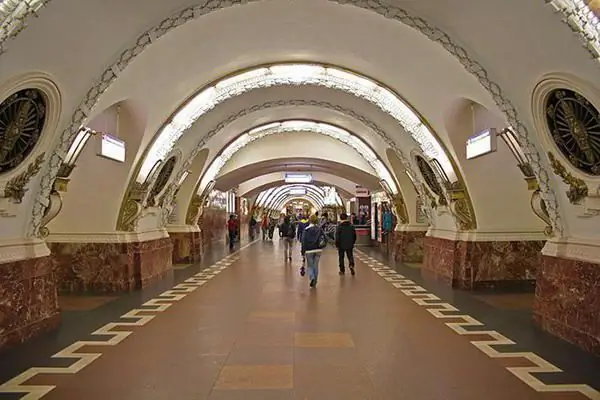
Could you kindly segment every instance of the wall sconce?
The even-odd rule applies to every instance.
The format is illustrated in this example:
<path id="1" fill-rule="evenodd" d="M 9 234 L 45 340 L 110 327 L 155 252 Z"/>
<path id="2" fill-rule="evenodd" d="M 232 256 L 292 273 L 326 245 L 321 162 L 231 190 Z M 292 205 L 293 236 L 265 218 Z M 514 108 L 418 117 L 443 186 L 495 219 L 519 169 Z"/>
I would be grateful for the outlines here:
<path id="1" fill-rule="evenodd" d="M 68 178 L 74 169 L 78 158 L 91 136 L 96 134 L 97 132 L 87 127 L 82 127 L 79 131 L 74 141 L 69 149 L 65 158 L 59 169 L 58 174 L 59 178 Z"/>
<path id="2" fill-rule="evenodd" d="M 182 174 L 180 178 L 177 183 L 177 187 L 180 187 L 188 176 L 190 175 L 191 171 L 189 170 L 185 170 Z"/>
<path id="3" fill-rule="evenodd" d="M 389 186 L 388 182 L 382 179 L 379 182 L 380 185 L 389 198 L 392 199 L 394 198 L 393 193 L 390 186 Z"/>
<path id="4" fill-rule="evenodd" d="M 435 157 L 430 160 L 430 164 L 437 173 L 438 176 L 442 178 L 442 183 L 446 188 L 450 188 L 452 183 L 440 163 Z"/>
<path id="5" fill-rule="evenodd" d="M 526 159 L 524 154 L 514 132 L 510 128 L 506 128 L 498 134 L 507 146 L 516 160 L 519 168 L 524 176 L 530 190 L 537 190 L 537 181 L 535 175 L 531 166 Z"/>

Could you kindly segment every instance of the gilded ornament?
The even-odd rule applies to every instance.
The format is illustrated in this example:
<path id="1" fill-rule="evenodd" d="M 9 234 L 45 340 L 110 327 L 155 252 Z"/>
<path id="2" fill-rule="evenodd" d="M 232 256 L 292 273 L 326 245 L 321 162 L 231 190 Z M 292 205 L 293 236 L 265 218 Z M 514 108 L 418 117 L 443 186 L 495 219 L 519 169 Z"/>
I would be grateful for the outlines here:
<path id="1" fill-rule="evenodd" d="M 137 201 L 133 199 L 128 199 L 123 209 L 118 222 L 117 230 L 122 231 L 134 231 L 136 226 L 137 220 L 143 210 L 141 204 Z"/>
<path id="2" fill-rule="evenodd" d="M 29 182 L 40 170 L 45 156 L 45 152 L 36 157 L 33 163 L 29 164 L 25 171 L 8 181 L 4 189 L 4 197 L 12 200 L 16 203 L 21 203 L 28 189 L 25 187 Z"/>
<path id="3" fill-rule="evenodd" d="M 193 197 L 188 207 L 186 215 L 186 225 L 193 225 L 197 223 L 198 218 L 202 212 L 202 206 L 203 200 L 200 195 L 196 194 Z"/>
<path id="4" fill-rule="evenodd" d="M 579 204 L 584 198 L 588 196 L 588 187 L 584 181 L 574 176 L 569 172 L 566 169 L 551 152 L 548 152 L 548 156 L 553 170 L 556 175 L 562 178 L 563 182 L 569 186 L 569 190 L 566 193 L 569 200 L 572 204 Z"/>
<path id="5" fill-rule="evenodd" d="M 552 222 L 546 205 L 544 201 L 541 196 L 541 192 L 539 188 L 532 193 L 532 196 L 530 202 L 531 208 L 535 215 L 543 221 L 546 225 L 544 230 L 544 234 L 549 237 L 552 236 L 553 232 Z"/>
<path id="6" fill-rule="evenodd" d="M 405 224 L 409 223 L 408 211 L 407 210 L 406 204 L 402 196 L 401 196 L 399 192 L 392 200 L 393 201 L 395 213 L 398 219 L 401 224 Z"/>

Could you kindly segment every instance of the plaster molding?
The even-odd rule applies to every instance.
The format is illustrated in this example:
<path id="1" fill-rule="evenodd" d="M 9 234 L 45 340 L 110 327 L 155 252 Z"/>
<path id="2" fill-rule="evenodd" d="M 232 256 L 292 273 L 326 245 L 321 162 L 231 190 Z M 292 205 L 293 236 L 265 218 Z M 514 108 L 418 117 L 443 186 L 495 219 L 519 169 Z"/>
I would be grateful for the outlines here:
<path id="1" fill-rule="evenodd" d="M 174 13 L 140 35 L 124 49 L 115 61 L 106 63 L 107 67 L 102 73 L 94 85 L 90 88 L 80 104 L 74 111 L 69 124 L 64 130 L 57 141 L 55 148 L 50 151 L 51 156 L 43 175 L 38 193 L 35 198 L 30 221 L 29 234 L 34 236 L 38 233 L 46 204 L 64 154 L 74 139 L 80 126 L 87 120 L 104 92 L 116 81 L 119 75 L 135 58 L 159 38 L 188 22 L 210 13 L 235 6 L 253 3 L 260 0 L 214 0 L 209 2 L 202 0 L 194 6 L 189 6 Z M 492 74 L 471 56 L 470 52 L 448 34 L 420 17 L 412 15 L 404 9 L 380 0 L 328 0 L 338 4 L 358 7 L 378 14 L 384 17 L 404 24 L 417 30 L 431 40 L 440 45 L 461 63 L 467 71 L 471 73 L 489 93 L 519 137 L 524 152 L 535 173 L 555 231 L 561 237 L 564 232 L 563 223 L 559 207 L 559 200 L 552 188 L 551 177 L 538 152 L 536 146 L 531 140 L 529 131 L 512 102 L 506 97 L 500 85 L 491 78 Z"/>
<path id="2" fill-rule="evenodd" d="M 162 229 L 143 232 L 106 232 L 84 233 L 52 233 L 47 237 L 47 242 L 52 243 L 120 243 L 143 242 L 155 240 L 170 237 L 167 231 L 163 229 Z"/>
<path id="3" fill-rule="evenodd" d="M 563 18 L 561 19 L 578 37 L 582 45 L 590 54 L 595 60 L 600 61 L 600 30 L 598 25 L 594 20 L 594 13 L 586 3 L 582 1 L 570 0 L 543 0 L 554 8 L 556 12 L 562 14 Z"/>
<path id="4" fill-rule="evenodd" d="M 27 22 L 33 17 L 37 17 L 39 10 L 48 4 L 52 0 L 22 0 L 9 3 L 8 1 L 4 2 L 8 8 L 1 10 L 3 11 L 0 15 L 0 56 L 7 52 L 6 43 L 11 39 L 15 39 L 20 33 L 24 31 L 27 26 Z M 4 4 L 0 4 L 0 7 L 5 6 Z"/>
<path id="5" fill-rule="evenodd" d="M 201 231 L 199 226 L 197 225 L 168 225 L 167 224 L 166 229 L 169 233 L 182 233 L 199 232 Z"/>
<path id="6" fill-rule="evenodd" d="M 542 250 L 543 255 L 559 258 L 577 260 L 596 264 L 600 264 L 600 243 L 597 238 L 569 238 L 561 240 L 553 239 L 547 241 L 546 244 Z"/>
<path id="7" fill-rule="evenodd" d="M 547 237 L 543 231 L 524 231 L 520 232 L 499 230 L 500 231 L 486 231 L 460 232 L 438 229 L 430 229 L 427 235 L 429 237 L 438 238 L 455 241 L 476 242 L 502 242 L 525 241 L 546 241 Z"/>
<path id="8" fill-rule="evenodd" d="M 2 268 L 1 264 L 12 262 L 49 256 L 50 255 L 50 251 L 45 242 L 39 239 L 17 239 L 13 240 L 6 240 L 0 241 L 0 268 Z"/>
<path id="9" fill-rule="evenodd" d="M 395 231 L 398 232 L 426 232 L 430 229 L 429 225 L 417 224 L 406 224 L 400 225 L 399 223 L 396 227 Z"/>
<path id="10" fill-rule="evenodd" d="M 277 100 L 251 106 L 240 110 L 230 115 L 201 137 L 195 147 L 182 164 L 173 181 L 178 182 L 186 170 L 190 169 L 195 158 L 202 149 L 212 138 L 216 136 L 230 124 L 243 117 L 250 115 L 255 112 L 273 108 L 289 106 L 310 106 L 322 108 L 343 114 L 356 120 L 367 127 L 382 139 L 396 154 L 402 163 L 405 169 L 410 172 L 415 180 L 415 189 L 417 193 L 417 197 L 425 195 L 421 190 L 420 179 L 416 173 L 413 165 L 393 139 L 380 127 L 376 123 L 352 109 L 325 101 L 310 100 L 302 99 L 291 99 L 289 100 Z M 414 139 L 408 135 L 409 140 L 413 141 L 415 147 L 415 151 L 421 154 L 418 145 Z M 398 185 L 399 193 L 402 193 L 402 188 Z M 201 182 L 204 175 L 202 174 L 198 181 Z M 195 123 L 188 129 L 193 129 Z M 215 160 L 213 159 L 209 165 Z M 381 160 L 382 157 L 378 154 Z M 177 147 L 178 141 L 175 146 Z"/>

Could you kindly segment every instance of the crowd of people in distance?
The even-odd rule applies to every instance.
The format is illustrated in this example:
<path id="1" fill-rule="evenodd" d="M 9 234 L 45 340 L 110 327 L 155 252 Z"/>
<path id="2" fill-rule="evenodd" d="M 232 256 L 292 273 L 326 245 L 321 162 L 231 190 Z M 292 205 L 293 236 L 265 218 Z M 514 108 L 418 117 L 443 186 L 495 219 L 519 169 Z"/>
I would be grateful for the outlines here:
<path id="1" fill-rule="evenodd" d="M 340 215 L 340 220 L 337 225 L 330 222 L 326 212 L 320 218 L 318 213 L 308 216 L 301 213 L 297 215 L 292 214 L 282 215 L 277 219 L 266 214 L 261 217 L 260 224 L 253 215 L 250 220 L 250 237 L 253 241 L 259 229 L 264 241 L 273 240 L 275 229 L 278 229 L 280 240 L 283 241 L 285 262 L 292 262 L 294 242 L 300 243 L 300 249 L 301 261 L 300 273 L 303 277 L 308 273 L 311 288 L 316 287 L 319 274 L 319 264 L 322 251 L 330 244 L 334 244 L 338 251 L 338 257 L 339 275 L 346 274 L 345 260 L 348 259 L 348 264 L 351 275 L 356 275 L 353 250 L 357 240 L 356 231 L 354 225 L 360 223 L 359 217 L 353 214 L 349 217 L 345 212 Z M 231 228 L 237 230 L 237 225 Z"/>

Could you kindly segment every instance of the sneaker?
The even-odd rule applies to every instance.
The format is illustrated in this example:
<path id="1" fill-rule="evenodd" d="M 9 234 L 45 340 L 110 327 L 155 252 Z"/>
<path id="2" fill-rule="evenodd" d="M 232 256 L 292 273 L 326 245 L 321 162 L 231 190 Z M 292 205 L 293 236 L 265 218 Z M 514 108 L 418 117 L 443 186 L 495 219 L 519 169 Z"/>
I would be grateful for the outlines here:
<path id="1" fill-rule="evenodd" d="M 316 283 L 317 283 L 316 279 L 311 279 L 309 287 L 310 286 L 312 288 L 316 287 Z"/>
<path id="2" fill-rule="evenodd" d="M 350 271 L 352 276 L 356 275 L 355 274 L 355 269 L 354 267 L 350 267 Z"/>
<path id="3" fill-rule="evenodd" d="M 301 276 L 305 276 L 305 268 L 304 266 L 300 268 L 300 274 Z"/>
<path id="4" fill-rule="evenodd" d="M 345 271 L 340 270 L 339 273 L 340 277 L 341 276 L 345 275 Z"/>

